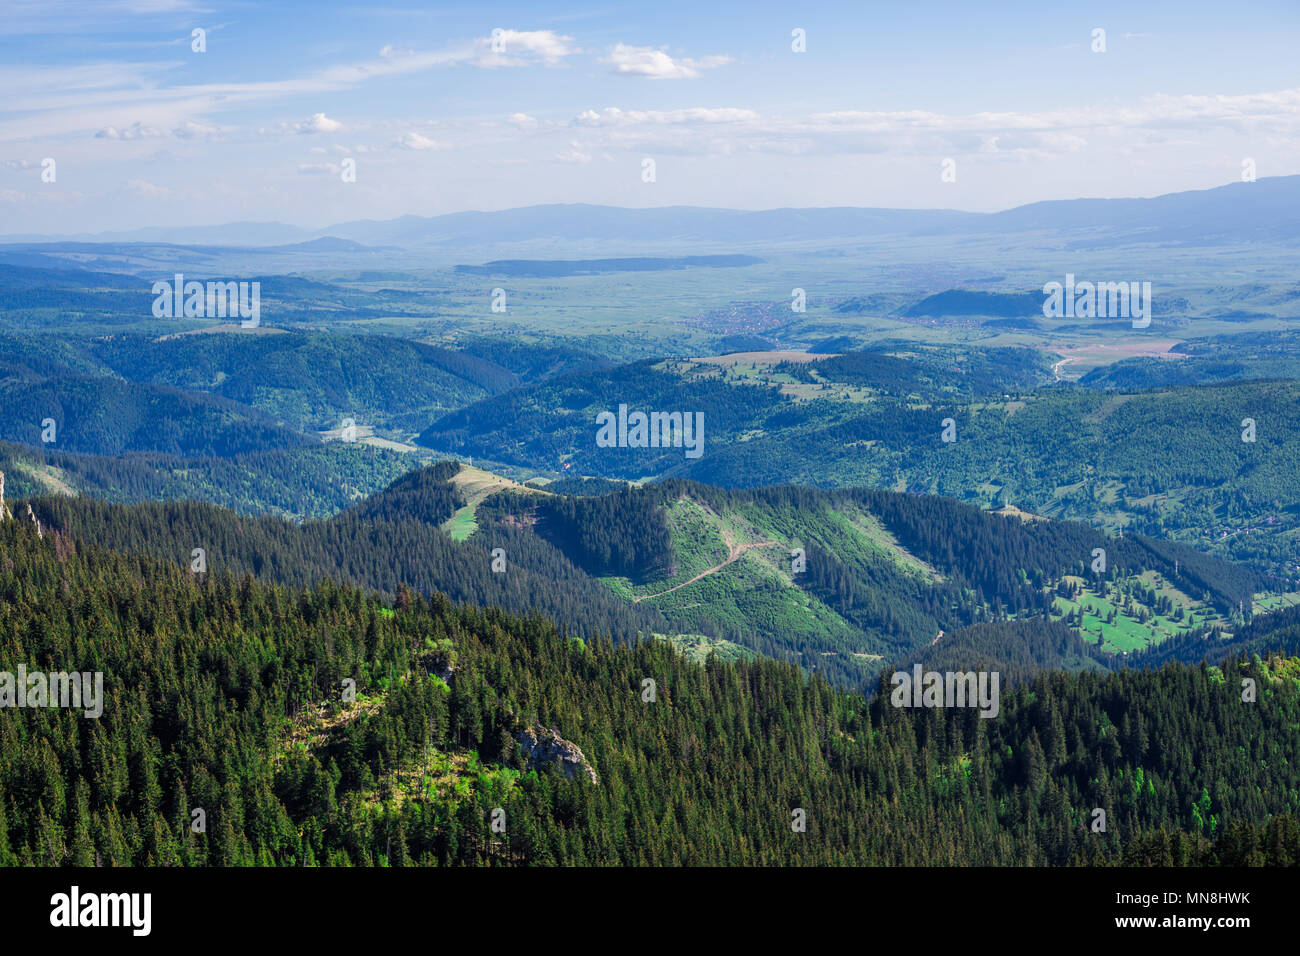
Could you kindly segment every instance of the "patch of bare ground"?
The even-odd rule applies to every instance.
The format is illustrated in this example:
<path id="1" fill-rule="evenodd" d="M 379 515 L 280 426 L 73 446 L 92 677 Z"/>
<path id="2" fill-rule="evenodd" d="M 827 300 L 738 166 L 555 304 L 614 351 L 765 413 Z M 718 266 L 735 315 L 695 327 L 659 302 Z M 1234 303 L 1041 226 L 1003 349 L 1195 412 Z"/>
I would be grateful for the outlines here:
<path id="1" fill-rule="evenodd" d="M 321 702 L 295 716 L 293 723 L 284 743 L 285 753 L 300 743 L 312 750 L 322 746 L 339 731 L 367 715 L 378 713 L 383 704 L 383 697 L 367 697 L 336 708 L 336 703 L 332 701 Z"/>

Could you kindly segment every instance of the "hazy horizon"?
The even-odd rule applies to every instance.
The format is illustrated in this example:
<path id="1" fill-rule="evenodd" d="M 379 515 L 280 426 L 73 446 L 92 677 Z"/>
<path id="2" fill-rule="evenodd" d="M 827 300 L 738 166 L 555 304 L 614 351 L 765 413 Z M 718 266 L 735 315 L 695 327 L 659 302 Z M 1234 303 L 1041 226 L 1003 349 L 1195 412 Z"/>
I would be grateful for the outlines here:
<path id="1" fill-rule="evenodd" d="M 489 3 L 471 11 L 290 3 L 268 8 L 190 0 L 38 3 L 0 2 L 0 75 L 10 96 L 0 114 L 0 214 L 5 235 L 89 235 L 182 223 L 279 222 L 312 231 L 333 223 L 577 203 L 634 208 L 689 206 L 748 210 L 841 207 L 993 212 L 1045 200 L 1155 196 L 1241 181 L 1300 172 L 1300 88 L 1288 67 L 1300 18 L 1285 2 L 1256 5 L 1250 18 L 1224 17 L 1215 4 L 1154 4 L 1139 12 L 1118 4 L 1067 5 L 1046 10 L 1023 2 L 975 12 L 947 3 L 921 10 L 769 11 L 728 4 L 703 10 L 682 4 L 553 13 L 516 3 Z"/>
<path id="2" fill-rule="evenodd" d="M 949 207 L 860 206 L 846 205 L 772 206 L 751 208 L 694 204 L 649 205 L 639 206 L 580 202 L 535 203 L 497 208 L 467 208 L 426 216 L 410 213 L 384 219 L 366 218 L 342 221 L 332 220 L 316 225 L 270 219 L 241 219 L 186 223 L 182 225 L 156 223 L 131 229 L 73 233 L 0 233 L 0 243 L 32 241 L 26 236 L 35 236 L 56 241 L 81 236 L 112 236 L 170 229 L 216 229 L 242 226 L 287 228 L 299 231 L 306 236 L 316 235 L 329 229 L 364 222 L 384 223 L 408 217 L 432 219 L 447 216 L 497 213 L 555 207 L 559 208 L 587 206 L 592 208 L 637 211 L 684 209 L 704 211 L 751 213 L 816 210 L 836 210 L 957 213 L 975 215 L 991 215 L 1041 203 L 1083 200 L 1144 200 L 1189 193 L 1211 191 L 1229 183 L 1194 189 L 1158 193 L 1151 195 L 1127 195 L 1085 196 L 1052 198 L 990 210 L 966 210 Z M 1260 181 L 1294 178 L 1300 174 L 1289 176 L 1261 177 Z"/>

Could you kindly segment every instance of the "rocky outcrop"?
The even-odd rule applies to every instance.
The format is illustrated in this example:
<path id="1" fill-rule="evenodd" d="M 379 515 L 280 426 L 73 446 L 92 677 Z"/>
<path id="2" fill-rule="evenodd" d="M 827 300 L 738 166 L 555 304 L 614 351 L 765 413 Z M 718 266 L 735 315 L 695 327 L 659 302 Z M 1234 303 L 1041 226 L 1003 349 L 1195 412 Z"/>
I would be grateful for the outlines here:
<path id="1" fill-rule="evenodd" d="M 9 516 L 5 502 L 4 497 L 5 477 L 4 473 L 0 470 L 0 520 L 3 520 Z"/>
<path id="2" fill-rule="evenodd" d="M 28 517 L 37 530 L 38 537 L 43 538 L 43 532 L 41 524 L 38 518 L 36 517 L 29 502 L 26 506 L 26 513 Z"/>
<path id="3" fill-rule="evenodd" d="M 555 729 L 529 728 L 516 734 L 516 740 L 531 769 L 539 769 L 549 763 L 557 762 L 568 778 L 573 778 L 576 774 L 583 773 L 594 783 L 599 783 L 598 775 L 590 766 L 579 747 L 575 744 L 562 738 Z"/>

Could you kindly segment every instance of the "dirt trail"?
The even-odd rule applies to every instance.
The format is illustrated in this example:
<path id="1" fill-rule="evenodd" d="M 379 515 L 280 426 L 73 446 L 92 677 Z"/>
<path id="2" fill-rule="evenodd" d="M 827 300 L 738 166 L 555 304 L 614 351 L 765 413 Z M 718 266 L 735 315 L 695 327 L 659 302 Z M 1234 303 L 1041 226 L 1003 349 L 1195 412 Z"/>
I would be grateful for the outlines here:
<path id="1" fill-rule="evenodd" d="M 728 545 L 729 557 L 723 562 L 704 571 L 687 581 L 655 594 L 633 597 L 633 603 L 638 603 L 643 600 L 657 598 L 687 586 L 719 571 L 739 559 L 743 554 L 752 549 L 770 547 L 782 547 L 781 543 L 772 541 L 747 543 L 738 545 L 733 542 L 729 534 L 724 534 L 724 542 Z"/>
<path id="2" fill-rule="evenodd" d="M 1078 360 L 1073 357 L 1067 357 L 1053 364 L 1052 371 L 1054 376 L 1057 381 L 1062 381 L 1065 377 L 1060 370 L 1066 365 Z"/>

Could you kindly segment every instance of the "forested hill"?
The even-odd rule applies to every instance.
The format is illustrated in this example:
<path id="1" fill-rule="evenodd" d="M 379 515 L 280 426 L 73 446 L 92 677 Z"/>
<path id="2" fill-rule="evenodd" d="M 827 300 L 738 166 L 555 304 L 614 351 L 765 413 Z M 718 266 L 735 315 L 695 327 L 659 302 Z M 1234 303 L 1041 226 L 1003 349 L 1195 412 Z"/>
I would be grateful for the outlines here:
<path id="1" fill-rule="evenodd" d="M 530 349 L 518 343 L 498 345 L 469 340 L 465 350 L 454 350 L 397 337 L 273 329 L 249 330 L 219 326 L 214 329 L 168 334 L 119 331 L 91 336 L 0 331 L 0 439 L 85 453 L 116 455 L 124 451 L 148 451 L 179 455 L 233 455 L 255 449 L 297 448 L 350 418 L 361 429 L 377 429 L 391 438 L 408 436 L 451 410 L 520 385 L 541 380 L 557 371 L 597 366 L 600 360 L 579 350 L 536 344 Z M 56 421 L 58 436 L 41 435 L 45 418 Z"/>
<path id="2" fill-rule="evenodd" d="M 190 567 L 198 549 L 207 568 L 305 587 L 329 579 L 375 590 L 391 598 L 405 585 L 427 596 L 443 592 L 457 603 L 546 613 L 586 638 L 602 632 L 623 641 L 654 632 L 674 639 L 722 641 L 817 671 L 838 686 L 870 691 L 882 667 L 964 634 L 973 655 L 1025 676 L 1051 667 L 1104 667 L 1111 656 L 1227 619 L 1261 587 L 1258 575 L 1178 545 L 1135 537 L 1112 539 L 1082 524 L 1021 519 L 945 499 L 869 490 L 822 491 L 787 487 L 735 492 L 677 480 L 595 496 L 541 495 L 514 489 L 466 500 L 456 463 L 443 463 L 410 473 L 330 519 L 296 523 L 269 516 L 251 519 L 211 505 L 177 502 L 122 505 L 63 497 L 34 499 L 34 513 L 49 528 L 125 552 L 148 554 Z M 468 517 L 472 534 L 460 541 L 447 530 Z M 1053 620 L 1075 636 L 1064 645 L 1045 624 Z M 1002 621 L 1008 628 L 963 630 Z"/>
<path id="3" fill-rule="evenodd" d="M 0 724 L 0 865 L 817 864 L 1291 864 L 1300 859 L 1300 736 L 1300 688 L 1294 659 L 1095 675 L 1045 674 L 1021 690 L 1002 691 L 998 715 L 987 720 L 971 709 L 896 709 L 885 692 L 869 703 L 776 661 L 692 664 L 664 643 L 578 642 L 541 617 L 522 619 L 399 592 L 395 606 L 355 589 L 324 583 L 309 591 L 288 590 L 218 570 L 199 577 L 171 562 L 107 553 L 96 545 L 12 519 L 0 521 L 0 668 L 103 673 L 102 715 L 38 707 L 14 708 Z M 1259 700 L 1241 702 L 1242 677 L 1258 681 Z M 1099 808 L 1107 813 L 1104 833 L 1091 828 Z"/>
<path id="4" fill-rule="evenodd" d="M 228 457 L 184 457 L 159 453 L 132 453 L 114 457 L 58 451 L 54 446 L 35 448 L 0 441 L 0 469 L 6 476 L 6 494 L 11 498 L 27 498 L 50 494 L 84 496 L 116 502 L 202 499 L 245 514 L 274 514 L 296 519 L 330 516 L 352 504 L 357 497 L 379 491 L 410 469 L 409 459 L 401 453 L 358 443 L 328 442 L 287 449 L 265 449 Z"/>
<path id="5" fill-rule="evenodd" d="M 5 375 L 0 384 L 0 440 L 36 445 L 51 444 L 68 451 L 113 455 L 128 451 L 158 452 L 171 455 L 227 457 L 256 451 L 300 448 L 316 440 L 282 425 L 267 414 L 219 397 L 190 393 L 172 387 L 85 376 L 14 380 Z M 6 363 L 0 362 L 0 376 L 7 372 Z"/>
<path id="6" fill-rule="evenodd" d="M 64 497 L 37 499 L 31 504 L 44 526 L 129 553 L 146 554 L 192 568 L 195 549 L 202 549 L 204 565 L 212 572 L 254 576 L 285 585 L 308 586 L 329 580 L 357 585 L 393 597 L 405 586 L 427 596 L 442 592 L 453 601 L 479 607 L 498 606 L 521 614 L 534 610 L 560 620 L 584 637 L 613 632 L 626 641 L 640 631 L 666 630 L 666 622 L 650 607 L 629 606 L 570 562 L 561 552 L 535 535 L 519 529 L 496 528 L 459 543 L 426 519 L 425 500 L 452 501 L 456 492 L 443 482 L 440 489 L 406 496 L 406 503 L 421 502 L 420 517 L 384 513 L 385 496 L 329 519 L 294 523 L 274 516 L 248 517 L 200 502 L 153 502 L 126 506 Z M 492 569 L 495 549 L 503 551 L 499 572 Z"/>
<path id="7" fill-rule="evenodd" d="M 497 394 L 433 420 L 415 441 L 437 451 L 515 467 L 625 479 L 680 477 L 735 489 L 780 484 L 823 487 L 873 487 L 947 496 L 986 506 L 1012 505 L 1035 513 L 1192 544 L 1200 550 L 1250 564 L 1295 587 L 1299 576 L 1290 543 L 1300 516 L 1300 488 L 1289 465 L 1300 453 L 1300 388 L 1295 381 L 1236 381 L 1245 366 L 1288 378 L 1300 365 L 1300 345 L 1270 332 L 1232 371 L 1221 368 L 1238 348 L 1236 341 L 1201 346 L 1181 377 L 1171 370 L 1152 381 L 1176 385 L 1120 394 L 1039 380 L 1050 373 L 1035 350 L 902 346 L 834 355 L 781 353 L 639 362 L 613 369 L 571 372 Z M 700 412 L 706 436 L 699 457 L 688 457 L 682 447 L 604 447 L 598 442 L 600 414 L 624 405 L 631 411 Z M 1184 364 L 1166 357 L 1147 360 L 1176 371 Z M 1142 385 L 1118 370 L 1118 385 Z M 1055 369 L 1072 368 L 1068 355 Z"/>
<path id="8" fill-rule="evenodd" d="M 1203 624 L 1227 622 L 1265 586 L 1261 575 L 1176 544 L 1137 536 L 1114 539 L 1085 525 L 990 512 L 948 499 L 862 489 L 823 490 L 786 487 L 745 490 L 718 489 L 688 481 L 670 480 L 598 496 L 563 497 L 502 492 L 478 506 L 481 527 L 531 527 L 589 573 L 635 604 L 655 606 L 680 632 L 709 634 L 813 668 L 837 682 L 873 681 L 880 660 L 898 661 L 977 623 L 1013 622 L 1011 629 L 969 632 L 991 646 L 975 649 L 1026 673 L 1042 667 L 1088 667 Z M 1076 635 L 1069 648 L 1031 622 L 1059 621 Z"/>

